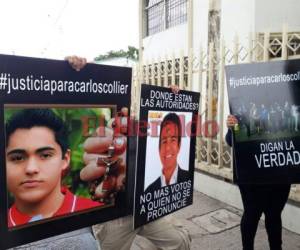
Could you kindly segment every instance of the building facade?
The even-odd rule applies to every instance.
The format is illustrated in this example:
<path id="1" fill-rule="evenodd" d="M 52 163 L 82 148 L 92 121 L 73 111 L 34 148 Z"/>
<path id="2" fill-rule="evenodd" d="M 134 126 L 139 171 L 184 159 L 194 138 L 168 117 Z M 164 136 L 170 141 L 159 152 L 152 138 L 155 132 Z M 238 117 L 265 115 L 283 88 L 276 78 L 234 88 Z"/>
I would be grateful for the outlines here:
<path id="1" fill-rule="evenodd" d="M 201 92 L 200 112 L 203 116 L 203 120 L 217 120 L 219 127 L 219 133 L 210 137 L 200 136 L 197 140 L 197 154 L 195 180 L 195 188 L 200 191 L 225 202 L 240 208 L 242 207 L 239 194 L 237 189 L 232 183 L 232 173 L 231 152 L 224 142 L 224 135 L 226 131 L 225 120 L 228 113 L 228 101 L 225 84 L 224 65 L 240 63 L 300 58 L 300 20 L 297 15 L 300 11 L 300 4 L 295 0 L 287 0 L 283 2 L 279 0 L 150 0 L 140 0 L 139 16 L 140 14 L 139 64 L 134 75 L 135 92 L 138 96 L 140 82 L 163 86 L 167 86 L 174 83 L 183 88 Z M 300 233 L 300 227 L 296 222 L 295 217 L 300 218 L 300 206 L 288 204 L 283 215 L 284 226 L 293 231 Z M 300 185 L 294 185 L 289 199 L 300 203 Z"/>
<path id="2" fill-rule="evenodd" d="M 300 22 L 298 16 L 300 10 L 300 6 L 297 0 L 288 0 L 283 3 L 279 0 L 263 0 L 265 1 L 253 0 L 240 1 L 232 0 L 142 0 L 140 9 L 142 18 L 141 23 L 141 35 L 144 60 L 150 60 L 154 57 L 162 56 L 182 50 L 187 56 L 189 48 L 208 48 L 210 42 L 216 42 L 222 38 L 227 45 L 232 44 L 236 36 L 238 36 L 241 44 L 247 47 L 250 36 L 253 38 L 261 33 L 268 32 L 279 37 L 283 30 L 284 25 L 290 33 L 300 31 Z"/>

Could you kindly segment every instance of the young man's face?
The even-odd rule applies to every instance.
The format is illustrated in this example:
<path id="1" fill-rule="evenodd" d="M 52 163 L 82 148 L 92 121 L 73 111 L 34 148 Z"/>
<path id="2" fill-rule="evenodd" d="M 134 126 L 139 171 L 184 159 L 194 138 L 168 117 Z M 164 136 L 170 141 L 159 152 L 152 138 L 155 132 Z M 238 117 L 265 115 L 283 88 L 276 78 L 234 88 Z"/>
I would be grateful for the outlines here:
<path id="1" fill-rule="evenodd" d="M 175 168 L 177 164 L 177 157 L 180 150 L 180 145 L 178 142 L 179 137 L 179 133 L 178 128 L 176 124 L 170 122 L 165 125 L 162 129 L 161 133 L 160 148 L 159 152 L 161 161 L 164 169 L 166 169 Z"/>
<path id="2" fill-rule="evenodd" d="M 7 181 L 8 189 L 14 196 L 17 201 L 28 203 L 35 203 L 40 202 L 47 198 L 48 195 L 53 195 L 58 192 L 60 192 L 62 171 L 68 168 L 70 158 L 70 154 L 69 150 L 62 158 L 62 151 L 58 143 L 55 141 L 54 132 L 48 128 L 40 126 L 42 127 L 33 127 L 29 129 L 18 129 L 12 133 L 7 144 L 6 153 L 7 175 Z"/>

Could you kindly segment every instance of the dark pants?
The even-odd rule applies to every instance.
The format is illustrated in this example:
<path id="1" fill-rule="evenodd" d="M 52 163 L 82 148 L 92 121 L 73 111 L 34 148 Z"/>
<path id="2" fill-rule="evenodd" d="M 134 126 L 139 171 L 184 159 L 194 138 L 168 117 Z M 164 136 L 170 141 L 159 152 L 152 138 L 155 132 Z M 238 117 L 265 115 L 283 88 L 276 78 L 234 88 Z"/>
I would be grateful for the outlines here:
<path id="1" fill-rule="evenodd" d="M 243 249 L 246 250 L 254 250 L 254 240 L 257 229 L 258 223 L 263 212 L 265 215 L 265 223 L 269 244 L 271 250 L 282 250 L 282 232 L 281 213 L 287 201 L 290 189 L 290 184 L 267 185 L 247 184 L 239 185 L 240 191 L 244 208 L 244 212 L 241 221 L 241 230 Z"/>

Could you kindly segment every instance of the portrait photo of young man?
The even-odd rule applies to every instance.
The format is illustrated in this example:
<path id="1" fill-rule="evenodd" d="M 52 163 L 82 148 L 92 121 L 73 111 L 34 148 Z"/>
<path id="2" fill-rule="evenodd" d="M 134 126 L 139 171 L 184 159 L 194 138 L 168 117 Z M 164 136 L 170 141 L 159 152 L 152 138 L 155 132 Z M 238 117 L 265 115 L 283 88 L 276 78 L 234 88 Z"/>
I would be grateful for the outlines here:
<path id="1" fill-rule="evenodd" d="M 163 118 L 160 124 L 160 129 L 158 141 L 158 152 L 161 168 L 159 176 L 147 187 L 145 192 L 151 192 L 165 186 L 189 180 L 190 178 L 188 157 L 189 153 L 189 138 L 185 137 L 184 139 L 182 136 L 183 129 L 182 124 L 179 116 L 174 112 L 168 112 Z M 183 167 L 179 163 L 179 157 L 182 147 L 182 140 L 185 140 L 183 153 L 185 152 L 184 158 L 182 160 Z M 152 161 L 152 169 L 156 166 L 153 166 L 155 161 Z"/>
<path id="2" fill-rule="evenodd" d="M 54 113 L 51 109 L 45 108 L 36 109 L 30 108 L 26 108 L 16 112 L 7 120 L 5 126 L 7 188 L 10 196 L 13 200 L 12 204 L 8 209 L 8 226 L 13 227 L 49 218 L 65 215 L 83 210 L 97 207 L 103 205 L 103 203 L 75 195 L 62 182 L 70 167 L 71 152 L 68 141 L 68 136 L 66 126 L 61 118 Z"/>

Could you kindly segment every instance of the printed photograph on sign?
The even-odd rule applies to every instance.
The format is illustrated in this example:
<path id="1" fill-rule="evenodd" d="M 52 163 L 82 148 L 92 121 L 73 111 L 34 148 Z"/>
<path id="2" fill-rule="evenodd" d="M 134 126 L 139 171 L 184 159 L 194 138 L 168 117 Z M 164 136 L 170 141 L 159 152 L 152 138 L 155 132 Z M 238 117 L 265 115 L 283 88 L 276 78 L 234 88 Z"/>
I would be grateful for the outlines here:
<path id="1" fill-rule="evenodd" d="M 189 179 L 189 166 L 190 136 L 188 135 L 189 131 L 186 131 L 185 125 L 191 122 L 192 118 L 192 112 L 181 112 L 159 111 L 150 110 L 148 113 L 148 124 L 153 127 L 156 126 L 147 138 L 146 153 L 145 174 L 144 189 L 146 193 L 149 190 L 156 190 L 164 186 L 186 181 Z M 174 173 L 169 177 L 168 172 Z"/>
<path id="2" fill-rule="evenodd" d="M 239 103 L 234 105 L 237 109 L 233 109 L 233 113 L 239 121 L 239 125 L 234 128 L 236 137 L 236 140 L 240 142 L 245 141 L 261 139 L 266 139 L 290 137 L 300 135 L 300 106 L 294 103 L 290 103 L 289 101 L 281 100 L 269 103 L 265 100 L 263 103 L 253 102 L 246 102 L 243 98 Z"/>
<path id="3" fill-rule="evenodd" d="M 102 195 L 105 188 L 115 182 L 119 171 L 125 172 L 126 164 L 126 137 L 114 138 L 116 135 L 108 128 L 110 122 L 116 113 L 116 106 L 108 106 L 86 107 L 82 105 L 42 105 L 37 106 L 23 105 L 4 105 L 6 167 L 8 200 L 8 228 L 23 227 L 28 225 L 37 224 L 54 219 L 67 216 L 85 211 L 99 210 L 110 206 L 114 206 L 115 200 L 114 196 Z M 113 137 L 113 141 L 116 145 L 114 152 L 108 152 L 105 144 L 108 137 Z M 103 140 L 102 144 L 93 142 Z M 99 171 L 99 178 L 94 174 Z M 93 170 L 93 176 L 89 175 Z M 108 167 L 107 160 L 110 163 Z"/>
<path id="4" fill-rule="evenodd" d="M 5 85 L 0 93 L 0 131 L 2 140 L 0 140 L 0 198 L 0 222 L 1 226 L 0 235 L 0 249 L 8 249 L 68 232 L 125 216 L 130 213 L 131 190 L 134 177 L 134 169 L 128 166 L 128 142 L 127 119 L 130 115 L 131 84 L 132 68 L 87 63 L 80 71 L 75 70 L 68 61 L 7 55 L 0 55 L 0 74 Z"/>
<path id="5" fill-rule="evenodd" d="M 299 83 L 300 79 L 299 64 L 300 60 L 282 61 L 233 65 L 226 66 L 226 74 L 230 113 L 236 117 L 238 122 L 233 128 L 233 143 L 236 171 L 236 181 L 240 183 L 273 183 L 277 184 L 288 183 L 299 183 L 300 163 L 300 98 L 299 100 L 300 92 Z"/>
<path id="6" fill-rule="evenodd" d="M 134 203 L 134 229 L 179 210 L 192 204 L 193 200 L 193 185 L 195 154 L 196 130 L 198 119 L 198 106 L 200 97 L 199 93 L 190 91 L 182 90 L 176 93 L 170 88 L 156 86 L 143 84 L 141 88 L 140 117 L 137 158 Z"/>

